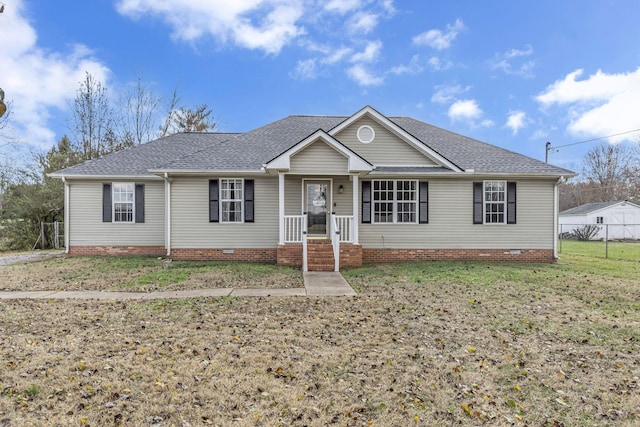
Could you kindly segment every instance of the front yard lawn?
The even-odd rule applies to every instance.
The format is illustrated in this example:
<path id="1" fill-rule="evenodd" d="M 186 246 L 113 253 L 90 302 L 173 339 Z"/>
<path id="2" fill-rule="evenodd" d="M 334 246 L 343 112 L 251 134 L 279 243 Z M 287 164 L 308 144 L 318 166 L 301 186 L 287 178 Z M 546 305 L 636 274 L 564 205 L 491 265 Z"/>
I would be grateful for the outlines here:
<path id="1" fill-rule="evenodd" d="M 640 290 L 637 262 L 603 260 L 580 256 L 563 256 L 557 265 L 465 263 L 423 263 L 367 266 L 342 273 L 360 294 L 346 298 L 224 298 L 141 302 L 0 300 L 0 426 L 89 426 L 117 425 L 194 426 L 219 425 L 250 426 L 306 425 L 313 426 L 425 426 L 511 425 L 522 426 L 634 426 L 640 424 Z M 80 269 L 62 269 L 57 264 L 46 264 L 53 270 L 64 273 L 70 282 L 83 280 L 84 268 L 97 269 L 107 278 L 119 270 L 116 264 L 89 261 Z M 123 266 L 120 278 L 136 280 L 158 269 L 151 259 L 149 265 Z"/>

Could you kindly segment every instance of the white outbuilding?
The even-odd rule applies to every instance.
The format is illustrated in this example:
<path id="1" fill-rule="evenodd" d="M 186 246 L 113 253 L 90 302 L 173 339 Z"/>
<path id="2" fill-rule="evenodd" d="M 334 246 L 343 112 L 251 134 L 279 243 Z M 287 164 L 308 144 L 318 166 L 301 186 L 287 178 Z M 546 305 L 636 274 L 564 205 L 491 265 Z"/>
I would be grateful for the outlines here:
<path id="1" fill-rule="evenodd" d="M 597 225 L 599 228 L 598 232 L 592 239 L 627 240 L 636 240 L 640 239 L 640 206 L 627 201 L 614 201 L 610 202 L 587 203 L 564 211 L 559 213 L 559 230 L 561 234 L 572 233 L 575 229 L 589 225 Z"/>

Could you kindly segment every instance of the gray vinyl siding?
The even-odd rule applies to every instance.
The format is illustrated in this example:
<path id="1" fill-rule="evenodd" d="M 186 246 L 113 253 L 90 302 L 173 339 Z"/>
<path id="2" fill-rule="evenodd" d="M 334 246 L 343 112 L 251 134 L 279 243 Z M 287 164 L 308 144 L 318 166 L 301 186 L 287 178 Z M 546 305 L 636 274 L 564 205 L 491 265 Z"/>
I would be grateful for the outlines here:
<path id="1" fill-rule="evenodd" d="M 448 249 L 552 249 L 554 240 L 553 229 L 553 203 L 554 181 L 517 180 L 517 224 L 509 225 L 472 225 L 472 181 L 437 180 L 431 179 L 429 183 L 429 224 L 360 224 L 360 242 L 364 248 Z"/>
<path id="2" fill-rule="evenodd" d="M 153 182 L 135 181 L 145 184 L 145 223 L 120 223 L 102 222 L 102 203 L 103 181 L 88 181 L 84 182 L 70 181 L 69 186 L 70 191 L 69 224 L 69 232 L 70 246 L 165 246 L 165 195 L 163 182 Z M 117 182 L 133 182 L 131 181 L 113 181 Z"/>
<path id="3" fill-rule="evenodd" d="M 434 161 L 420 152 L 391 132 L 387 130 L 371 119 L 367 117 L 363 117 L 338 133 L 335 137 L 342 143 L 350 149 L 374 165 L 396 166 L 400 165 L 411 166 L 437 165 Z M 356 133 L 359 127 L 365 125 L 369 125 L 374 129 L 375 137 L 371 143 L 365 144 L 358 141 Z"/>
<path id="4" fill-rule="evenodd" d="M 209 223 L 209 179 L 217 179 L 216 175 L 209 178 L 174 178 L 171 188 L 171 216 L 172 220 L 171 239 L 171 248 L 275 248 L 278 240 L 278 178 L 255 178 L 254 201 L 255 218 L 253 223 Z"/>
<path id="5" fill-rule="evenodd" d="M 348 159 L 343 155 L 323 142 L 319 141 L 308 146 L 298 153 L 291 157 L 290 162 L 290 173 L 307 174 L 314 174 L 318 173 L 325 174 L 340 174 L 347 173 L 348 167 Z"/>

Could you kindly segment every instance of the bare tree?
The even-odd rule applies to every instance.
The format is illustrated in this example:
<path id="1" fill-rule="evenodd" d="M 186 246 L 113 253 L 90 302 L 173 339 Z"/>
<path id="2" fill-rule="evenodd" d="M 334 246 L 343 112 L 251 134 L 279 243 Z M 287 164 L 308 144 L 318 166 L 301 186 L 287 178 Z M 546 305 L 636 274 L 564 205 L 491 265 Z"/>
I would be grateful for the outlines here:
<path id="1" fill-rule="evenodd" d="M 590 149 L 585 156 L 583 164 L 583 178 L 590 182 L 597 184 L 599 190 L 598 194 L 594 195 L 595 201 L 610 201 L 624 199 L 628 198 L 629 189 L 628 186 L 628 175 L 632 153 L 628 146 L 621 144 L 612 144 L 603 142 Z"/>
<path id="2" fill-rule="evenodd" d="M 82 153 L 83 158 L 88 159 L 97 158 L 109 152 L 104 142 L 105 137 L 109 131 L 113 131 L 114 119 L 114 112 L 109 102 L 107 94 L 107 89 L 87 71 L 84 81 L 80 83 L 80 87 L 77 91 L 75 100 L 72 106 L 72 113 L 73 117 L 72 130 L 75 136 L 76 149 Z"/>
<path id="3" fill-rule="evenodd" d="M 156 119 L 161 100 L 161 97 L 154 92 L 148 83 L 144 83 L 139 76 L 137 80 L 125 94 L 122 102 L 123 108 L 121 121 L 120 138 L 125 145 L 138 145 L 152 140 L 156 135 Z"/>
<path id="4" fill-rule="evenodd" d="M 214 130 L 217 124 L 213 117 L 209 117 L 212 113 L 211 109 L 206 104 L 202 104 L 194 108 L 183 107 L 176 111 L 174 115 L 173 126 L 176 132 L 205 132 Z"/>
<path id="5" fill-rule="evenodd" d="M 172 124 L 174 120 L 176 110 L 178 110 L 178 106 L 180 102 L 181 98 L 178 94 L 178 88 L 177 85 L 172 94 L 171 100 L 169 102 L 165 119 L 159 130 L 159 136 L 163 137 L 167 136 L 171 134 Z"/>

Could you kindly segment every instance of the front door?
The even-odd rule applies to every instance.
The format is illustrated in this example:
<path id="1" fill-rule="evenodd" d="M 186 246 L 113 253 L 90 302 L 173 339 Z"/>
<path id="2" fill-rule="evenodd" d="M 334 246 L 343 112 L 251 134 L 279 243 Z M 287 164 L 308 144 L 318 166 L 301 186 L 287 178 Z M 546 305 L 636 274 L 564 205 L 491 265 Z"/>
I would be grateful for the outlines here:
<path id="1" fill-rule="evenodd" d="M 309 237 L 316 237 L 327 236 L 328 224 L 328 209 L 331 205 L 330 196 L 330 181 L 313 180 L 315 181 L 305 181 L 305 200 L 304 202 L 307 215 L 307 230 Z"/>

